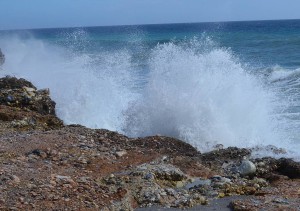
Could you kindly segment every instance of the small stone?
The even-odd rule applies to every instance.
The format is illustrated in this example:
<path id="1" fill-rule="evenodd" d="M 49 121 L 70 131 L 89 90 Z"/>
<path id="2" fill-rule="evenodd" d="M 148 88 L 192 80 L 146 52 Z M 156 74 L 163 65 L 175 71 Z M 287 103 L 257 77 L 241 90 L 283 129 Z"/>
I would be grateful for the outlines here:
<path id="1" fill-rule="evenodd" d="M 121 157 L 127 154 L 128 153 L 124 150 L 122 151 L 118 151 L 114 154 L 118 157 Z"/>
<path id="2" fill-rule="evenodd" d="M 210 191 L 206 194 L 209 196 L 212 197 L 216 197 L 220 194 L 216 191 Z"/>
<path id="3" fill-rule="evenodd" d="M 29 93 L 31 92 L 35 92 L 36 90 L 34 88 L 28 87 L 23 87 L 24 90 Z"/>
<path id="4" fill-rule="evenodd" d="M 9 102 L 13 102 L 15 100 L 13 96 L 9 95 L 7 97 L 7 101 Z"/>
<path id="5" fill-rule="evenodd" d="M 145 175 L 144 179 L 149 180 L 150 180 L 154 179 L 154 175 L 151 173 L 149 173 Z"/>
<path id="6" fill-rule="evenodd" d="M 166 188 L 165 191 L 168 195 L 173 196 L 177 195 L 176 194 L 176 191 L 174 189 L 170 188 Z"/>
<path id="7" fill-rule="evenodd" d="M 260 187 L 260 185 L 258 184 L 254 184 L 254 187 L 257 189 L 261 188 Z"/>
<path id="8" fill-rule="evenodd" d="M 289 204 L 288 200 L 287 199 L 277 198 L 273 200 L 273 202 L 281 204 Z"/>
<path id="9" fill-rule="evenodd" d="M 167 161 L 168 157 L 169 156 L 163 156 L 161 160 L 163 161 Z"/>
<path id="10" fill-rule="evenodd" d="M 223 193 L 219 193 L 219 198 L 224 198 L 225 196 L 225 194 Z"/>
<path id="11" fill-rule="evenodd" d="M 55 178 L 56 178 L 56 182 L 59 183 L 69 184 L 74 185 L 76 184 L 73 179 L 72 180 L 70 176 L 66 176 L 56 175 Z"/>
<path id="12" fill-rule="evenodd" d="M 184 185 L 185 184 L 181 181 L 177 181 L 176 184 L 176 188 L 182 188 Z"/>
<path id="13" fill-rule="evenodd" d="M 89 162 L 85 159 L 87 158 L 81 157 L 79 157 L 78 162 L 82 164 L 86 164 Z"/>
<path id="14" fill-rule="evenodd" d="M 240 166 L 239 167 L 239 173 L 243 176 L 245 176 L 253 174 L 256 172 L 256 168 L 255 164 L 248 160 L 243 160 Z"/>
<path id="15" fill-rule="evenodd" d="M 20 178 L 15 175 L 13 175 L 9 178 L 11 178 L 12 182 L 16 184 L 20 183 Z"/>
<path id="16" fill-rule="evenodd" d="M 24 201 L 24 197 L 20 197 L 19 200 L 22 204 Z"/>

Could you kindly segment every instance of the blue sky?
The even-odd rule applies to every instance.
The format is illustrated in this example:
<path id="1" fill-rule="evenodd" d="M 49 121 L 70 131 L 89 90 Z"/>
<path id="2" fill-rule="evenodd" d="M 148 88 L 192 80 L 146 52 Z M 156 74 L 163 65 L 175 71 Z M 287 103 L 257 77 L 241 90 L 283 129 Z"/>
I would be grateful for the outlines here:
<path id="1" fill-rule="evenodd" d="M 288 19 L 300 19 L 300 0 L 46 0 L 0 0 L 0 30 L 7 29 L 47 28 L 56 27 L 91 26 L 139 24 L 168 23 L 197 22 L 224 21 L 251 20 Z"/>

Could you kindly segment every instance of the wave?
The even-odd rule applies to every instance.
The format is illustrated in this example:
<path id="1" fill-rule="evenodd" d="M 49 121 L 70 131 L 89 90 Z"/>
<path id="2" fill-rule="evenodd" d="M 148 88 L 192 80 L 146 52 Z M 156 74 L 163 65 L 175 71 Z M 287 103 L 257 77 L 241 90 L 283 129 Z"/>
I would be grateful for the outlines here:
<path id="1" fill-rule="evenodd" d="M 199 51 L 198 45 L 190 44 L 189 48 L 171 43 L 156 46 L 152 52 L 150 60 L 150 69 L 149 80 L 141 99 L 133 103 L 128 110 L 125 132 L 133 136 L 144 136 L 154 134 L 162 134 L 180 138 L 192 144 L 202 151 L 210 150 L 215 144 L 222 144 L 228 146 L 250 147 L 259 145 L 263 143 L 267 145 L 272 144 L 281 146 L 287 144 L 280 141 L 284 134 L 279 130 L 281 122 L 272 114 L 276 113 L 278 100 L 273 92 L 265 88 L 261 81 L 243 69 L 241 64 L 237 61 L 229 50 L 215 47 L 208 49 L 209 44 L 204 51 Z"/>
<path id="2" fill-rule="evenodd" d="M 281 96 L 283 84 L 278 84 L 292 75 L 279 74 L 274 69 L 267 77 L 267 82 L 258 74 L 245 68 L 229 49 L 219 47 L 209 38 L 196 39 L 160 44 L 146 52 L 140 52 L 142 56 L 126 48 L 120 47 L 116 49 L 92 51 L 84 50 L 77 51 L 72 40 L 63 45 L 54 44 L 32 38 L 2 37 L 0 41 L 0 46 L 5 53 L 7 60 L 0 75 L 13 75 L 31 80 L 40 88 L 50 87 L 52 98 L 57 102 L 57 114 L 66 124 L 75 123 L 94 128 L 104 128 L 121 132 L 132 137 L 144 136 L 157 134 L 166 135 L 182 139 L 196 147 L 201 151 L 211 150 L 217 143 L 225 146 L 252 147 L 273 145 L 284 148 L 291 154 L 299 144 L 294 140 L 297 134 L 291 135 L 291 131 L 299 131 L 300 124 L 288 117 L 292 101 Z M 139 64 L 136 57 L 147 58 Z M 60 39 L 69 39 L 73 36 L 68 36 Z M 149 48 L 140 47 L 144 50 Z M 296 153 L 294 157 L 300 156 Z M 297 74 L 298 70 L 292 73 Z"/>
<path id="3" fill-rule="evenodd" d="M 133 77 L 130 71 L 130 62 L 131 56 L 126 50 L 115 52 L 104 52 L 97 54 L 86 54 L 82 53 L 78 54 L 65 48 L 47 43 L 43 41 L 31 38 L 27 39 L 14 38 L 7 38 L 0 40 L 0 44 L 6 55 L 6 62 L 0 75 L 12 75 L 25 78 L 31 81 L 40 88 L 50 87 L 51 96 L 57 104 L 57 114 L 61 118 L 68 124 L 80 124 L 94 128 L 104 128 L 120 131 L 120 127 L 122 120 L 122 111 L 128 107 L 128 104 L 134 96 L 134 93 L 130 91 L 130 87 L 134 85 Z"/>

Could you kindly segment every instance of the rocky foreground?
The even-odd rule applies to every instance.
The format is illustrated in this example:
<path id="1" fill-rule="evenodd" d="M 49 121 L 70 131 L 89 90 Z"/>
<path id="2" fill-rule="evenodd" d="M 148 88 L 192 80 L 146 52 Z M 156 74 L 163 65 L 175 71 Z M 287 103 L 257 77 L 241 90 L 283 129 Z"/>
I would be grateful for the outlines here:
<path id="1" fill-rule="evenodd" d="M 300 210 L 300 164 L 290 159 L 281 158 L 277 160 L 272 158 L 250 159 L 251 150 L 235 148 L 217 149 L 211 152 L 202 154 L 188 144 L 176 139 L 162 136 L 157 136 L 133 139 L 111 131 L 100 129 L 94 130 L 78 125 L 64 125 L 60 119 L 55 116 L 55 103 L 49 98 L 49 90 L 38 90 L 27 80 L 7 77 L 0 79 L 0 210 L 132 210 L 142 207 L 163 207 L 188 208 L 200 205 L 199 210 L 208 206 L 213 200 L 228 197 L 229 201 L 229 207 L 234 210 Z"/>

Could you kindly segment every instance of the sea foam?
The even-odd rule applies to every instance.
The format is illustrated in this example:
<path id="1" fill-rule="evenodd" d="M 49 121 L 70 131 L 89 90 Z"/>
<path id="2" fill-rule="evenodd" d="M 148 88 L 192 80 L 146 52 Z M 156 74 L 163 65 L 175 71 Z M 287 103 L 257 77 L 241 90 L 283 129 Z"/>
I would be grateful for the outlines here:
<path id="1" fill-rule="evenodd" d="M 12 75 L 30 80 L 40 88 L 50 87 L 51 97 L 57 102 L 57 114 L 67 124 L 80 124 L 94 128 L 104 128 L 121 132 L 132 137 L 145 136 L 158 134 L 170 136 L 184 140 L 196 147 L 201 151 L 211 150 L 215 144 L 222 144 L 226 147 L 230 146 L 245 147 L 257 147 L 262 148 L 268 145 L 285 148 L 289 153 L 293 153 L 293 149 L 298 145 L 291 137 L 289 129 L 298 130 L 294 123 L 283 115 L 290 101 L 282 100 L 275 85 L 269 85 L 276 76 L 272 76 L 270 80 L 263 79 L 243 66 L 229 49 L 218 47 L 209 38 L 187 40 L 181 43 L 171 42 L 159 44 L 147 53 L 142 52 L 148 57 L 145 62 L 146 70 L 137 70 L 137 66 L 132 52 L 125 48 L 112 51 L 84 52 L 77 52 L 72 48 L 55 44 L 32 38 L 2 37 L 0 41 L 0 45 L 7 58 L 0 75 Z M 295 151 L 294 157 L 300 157 Z M 68 45 L 74 45 L 73 41 Z"/>

